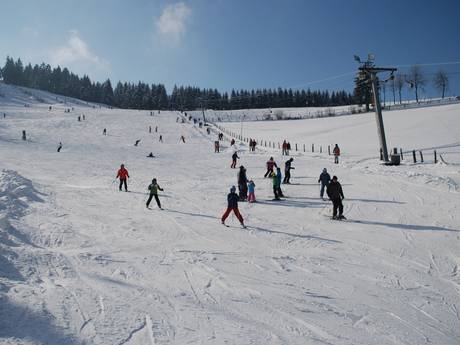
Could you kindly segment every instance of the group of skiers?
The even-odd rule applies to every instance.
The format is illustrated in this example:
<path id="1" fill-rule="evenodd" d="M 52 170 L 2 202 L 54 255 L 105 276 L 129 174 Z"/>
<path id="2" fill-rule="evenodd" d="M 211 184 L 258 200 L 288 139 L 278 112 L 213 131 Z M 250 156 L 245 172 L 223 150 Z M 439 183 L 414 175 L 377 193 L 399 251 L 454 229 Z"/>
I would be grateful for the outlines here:
<path id="1" fill-rule="evenodd" d="M 147 189 L 149 192 L 149 197 L 146 203 L 146 206 L 148 209 L 152 199 L 155 198 L 157 204 L 159 209 L 162 209 L 160 201 L 158 195 L 158 191 L 164 191 L 158 184 L 155 177 L 150 184 Z M 129 177 L 129 173 L 124 164 L 121 164 L 120 168 L 117 173 L 116 178 L 119 179 L 119 191 L 122 191 L 123 186 L 126 193 L 128 190 L 127 181 Z"/>
<path id="2" fill-rule="evenodd" d="M 253 138 L 250 138 L 249 143 L 249 151 L 255 152 L 257 144 L 257 141 L 252 139 Z"/>
<path id="3" fill-rule="evenodd" d="M 238 194 L 236 192 L 236 186 L 231 186 L 230 192 L 227 196 L 227 208 L 221 218 L 221 222 L 225 225 L 225 221 L 231 212 L 233 212 L 243 227 L 245 227 L 244 220 L 238 208 L 238 201 L 247 201 L 251 203 L 256 202 L 254 181 L 248 179 L 245 166 L 240 166 L 237 176 Z M 324 190 L 332 202 L 333 206 L 333 219 L 346 219 L 343 215 L 343 202 L 344 196 L 342 188 L 336 175 L 331 178 L 325 167 L 317 180 L 321 185 L 320 196 L 324 201 Z M 271 177 L 274 196 L 274 200 L 280 200 L 284 195 L 280 184 L 290 184 L 291 170 L 295 169 L 292 165 L 294 159 L 292 157 L 285 162 L 285 174 L 283 180 L 281 170 L 272 156 L 266 163 L 266 171 L 263 178 Z M 155 177 L 148 187 L 149 195 L 146 205 L 148 209 L 153 198 L 155 198 L 158 208 L 162 209 L 158 195 L 158 191 L 164 191 L 158 184 Z M 123 163 L 115 176 L 119 179 L 119 189 L 121 192 L 123 187 L 126 192 L 128 192 L 127 179 L 129 178 L 129 174 Z M 236 149 L 232 155 L 232 161 L 231 168 L 236 170 L 237 161 L 239 158 Z M 336 143 L 333 151 L 334 157 L 334 163 L 338 164 L 338 158 L 340 155 L 340 149 Z M 282 155 L 289 155 L 290 143 L 284 140 L 282 150 Z M 223 134 L 219 132 L 218 139 L 220 140 L 214 142 L 215 148 L 215 152 L 219 152 L 219 141 L 223 139 Z M 250 139 L 249 145 L 250 151 L 254 151 L 257 144 L 255 140 Z M 185 138 L 182 134 L 180 141 L 185 142 Z M 235 145 L 235 140 L 232 139 L 231 145 Z M 152 153 L 147 157 L 154 157 Z M 107 134 L 105 128 L 103 134 Z M 151 126 L 149 130 L 151 133 Z"/>

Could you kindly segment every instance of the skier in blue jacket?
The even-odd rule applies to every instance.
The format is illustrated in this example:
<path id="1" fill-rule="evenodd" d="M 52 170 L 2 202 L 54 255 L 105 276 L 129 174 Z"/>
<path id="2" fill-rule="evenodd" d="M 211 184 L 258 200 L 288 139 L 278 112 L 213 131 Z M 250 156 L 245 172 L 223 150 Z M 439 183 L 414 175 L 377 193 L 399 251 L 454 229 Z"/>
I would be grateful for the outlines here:
<path id="1" fill-rule="evenodd" d="M 325 200 L 323 196 L 324 196 L 324 191 L 330 183 L 331 179 L 330 175 L 328 173 L 326 168 L 324 168 L 318 179 L 318 183 L 321 183 L 320 197 L 324 200 Z"/>

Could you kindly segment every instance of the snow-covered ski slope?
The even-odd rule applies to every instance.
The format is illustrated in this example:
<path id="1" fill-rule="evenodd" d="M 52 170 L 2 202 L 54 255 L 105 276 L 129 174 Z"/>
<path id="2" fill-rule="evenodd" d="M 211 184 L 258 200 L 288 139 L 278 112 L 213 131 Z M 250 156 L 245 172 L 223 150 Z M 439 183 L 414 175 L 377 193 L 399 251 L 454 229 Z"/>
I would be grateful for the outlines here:
<path id="1" fill-rule="evenodd" d="M 368 146 L 376 144 L 359 138 L 345 125 L 338 143 L 344 148 L 343 162 L 334 166 L 328 156 L 309 153 L 295 155 L 292 185 L 282 186 L 287 198 L 279 202 L 272 202 L 271 181 L 263 178 L 265 161 L 272 154 L 280 164 L 285 160 L 277 150 L 259 150 L 252 154 L 239 144 L 240 164 L 244 165 L 256 185 L 257 204 L 240 203 L 240 210 L 249 228 L 242 230 L 234 217 L 228 218 L 229 229 L 219 224 L 229 187 L 236 182 L 236 171 L 229 168 L 232 149 L 225 140 L 221 154 L 213 153 L 214 130 L 211 135 L 189 123 L 176 123 L 177 113 L 162 112 L 151 117 L 147 111 L 96 109 L 74 105 L 75 109 L 65 114 L 68 105 L 56 104 L 32 103 L 28 108 L 1 98 L 0 125 L 0 344 L 137 344 L 327 344 L 342 345 L 459 344 L 460 334 L 460 196 L 456 178 L 460 174 L 458 165 L 405 165 L 401 167 L 382 167 L 364 151 L 347 158 L 348 148 L 357 140 Z M 345 193 L 345 222 L 330 221 L 331 205 L 319 198 L 318 176 L 324 166 L 339 177 Z M 419 148 L 427 138 L 431 146 L 443 145 L 460 133 L 459 121 L 454 121 L 435 139 L 425 127 L 441 122 L 434 116 L 441 108 L 431 108 L 434 117 L 413 124 L 413 131 L 427 133 L 412 144 Z M 159 195 L 165 210 L 145 209 L 146 187 L 155 176 L 164 189 Z M 114 178 L 120 164 L 124 162 L 130 174 L 130 193 L 120 192 Z M 279 138 L 294 136 L 297 129 L 317 120 L 294 121 Z M 277 121 L 263 124 L 260 131 L 281 130 Z M 407 134 L 411 131 L 402 112 L 400 128 Z M 315 135 L 326 135 L 330 125 L 326 120 Z M 27 130 L 28 141 L 20 140 L 22 130 Z M 55 147 L 62 140 L 63 150 L 58 154 Z M 76 116 L 84 114 L 87 120 L 78 122 Z M 186 144 L 179 142 L 180 135 L 185 135 Z M 349 121 L 344 116 L 333 121 Z M 161 133 L 165 143 L 157 143 Z M 151 151 L 157 158 L 145 157 Z M 337 128 L 331 134 L 341 133 Z"/>

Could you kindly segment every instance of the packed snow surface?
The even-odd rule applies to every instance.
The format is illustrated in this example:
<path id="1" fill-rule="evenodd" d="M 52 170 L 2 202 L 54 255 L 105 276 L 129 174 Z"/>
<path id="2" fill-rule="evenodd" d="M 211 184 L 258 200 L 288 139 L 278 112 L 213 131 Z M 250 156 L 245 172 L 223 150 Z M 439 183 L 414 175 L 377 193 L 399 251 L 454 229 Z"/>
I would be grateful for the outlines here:
<path id="1" fill-rule="evenodd" d="M 284 344 L 384 345 L 459 344 L 460 334 L 460 221 L 459 166 L 455 164 L 413 164 L 406 158 L 401 167 L 382 166 L 375 157 L 376 131 L 366 114 L 326 119 L 244 124 L 245 134 L 295 142 L 305 135 L 305 144 L 339 144 L 344 154 L 337 166 L 326 153 L 294 152 L 292 184 L 282 186 L 287 199 L 272 202 L 271 180 L 263 178 L 266 160 L 272 155 L 281 166 L 286 159 L 277 149 L 261 148 L 251 154 L 242 142 L 231 148 L 226 136 L 219 153 L 214 153 L 213 144 L 218 134 L 213 126 L 210 134 L 192 123 L 176 121 L 180 113 L 106 109 L 75 100 L 53 101 L 57 96 L 40 92 L 43 102 L 28 98 L 23 89 L 2 86 L 3 94 L 0 98 L 0 344 L 120 344 L 133 345 L 174 344 Z M 460 141 L 459 105 L 400 111 L 395 121 L 386 118 L 390 143 L 406 150 L 440 147 Z M 220 224 L 230 186 L 236 184 L 236 170 L 228 168 L 234 148 L 256 185 L 257 204 L 240 203 L 240 210 L 249 228 L 242 229 L 233 215 L 227 220 L 228 228 Z M 338 176 L 344 190 L 346 222 L 330 221 L 331 204 L 319 198 L 318 176 L 323 168 Z M 147 187 L 153 177 L 158 179 L 163 210 L 145 207 Z M 122 162 L 129 171 L 129 193 L 119 192 L 115 175 Z M 21 140 L 22 130 L 26 130 L 27 141 Z M 59 141 L 64 145 L 60 153 L 56 149 Z M 161 133 L 164 143 L 157 142 Z M 152 151 L 156 158 L 146 157 Z"/>

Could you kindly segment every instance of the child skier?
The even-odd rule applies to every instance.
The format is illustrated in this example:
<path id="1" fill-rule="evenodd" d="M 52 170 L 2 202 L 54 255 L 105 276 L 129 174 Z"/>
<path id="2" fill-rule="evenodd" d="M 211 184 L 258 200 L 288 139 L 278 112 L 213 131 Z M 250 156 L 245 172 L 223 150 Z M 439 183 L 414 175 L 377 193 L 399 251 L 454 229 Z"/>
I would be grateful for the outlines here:
<path id="1" fill-rule="evenodd" d="M 233 186 L 230 188 L 230 192 L 227 197 L 228 205 L 226 210 L 221 219 L 222 224 L 225 225 L 225 221 L 229 215 L 231 211 L 233 211 L 237 218 L 239 220 L 242 227 L 245 228 L 243 217 L 241 215 L 238 208 L 238 202 L 239 198 L 237 194 L 236 193 L 236 188 L 237 187 Z"/>
<path id="2" fill-rule="evenodd" d="M 265 178 L 269 176 L 273 173 L 274 167 L 278 167 L 277 166 L 276 162 L 275 162 L 273 157 L 270 157 L 269 162 L 268 160 L 266 164 L 267 168 L 267 171 L 264 176 Z"/>
<path id="3" fill-rule="evenodd" d="M 123 184 L 126 192 L 127 192 L 127 178 L 129 178 L 129 174 L 127 170 L 125 169 L 124 164 L 121 164 L 120 169 L 118 170 L 116 178 L 119 178 L 120 182 L 119 187 L 120 192 L 122 189 Z"/>
<path id="4" fill-rule="evenodd" d="M 255 184 L 252 179 L 248 183 L 248 202 L 251 203 L 256 202 L 255 193 Z"/>
<path id="5" fill-rule="evenodd" d="M 150 190 L 150 194 L 148 199 L 146 203 L 146 207 L 149 208 L 150 203 L 153 197 L 154 197 L 159 208 L 160 209 L 162 210 L 161 204 L 159 199 L 158 196 L 158 190 L 163 191 L 163 190 L 157 183 L 157 181 L 155 177 L 152 181 L 152 182 L 148 187 L 149 192 Z"/>

